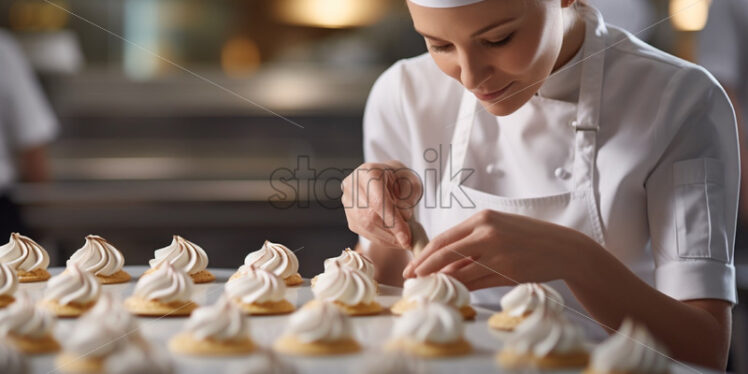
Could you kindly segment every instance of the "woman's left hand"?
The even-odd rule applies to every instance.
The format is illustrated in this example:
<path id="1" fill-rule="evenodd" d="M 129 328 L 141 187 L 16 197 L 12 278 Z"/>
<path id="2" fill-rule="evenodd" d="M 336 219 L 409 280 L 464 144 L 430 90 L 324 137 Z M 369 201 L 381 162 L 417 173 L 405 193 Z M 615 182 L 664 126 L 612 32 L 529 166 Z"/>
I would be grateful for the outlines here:
<path id="1" fill-rule="evenodd" d="M 558 225 L 528 217 L 489 210 L 483 210 L 433 239 L 425 248 L 421 255 L 410 263 L 403 273 L 406 278 L 426 275 L 439 271 L 452 275 L 461 281 L 471 290 L 489 287 L 513 285 L 528 282 L 544 282 L 557 279 L 564 279 L 583 256 L 583 249 L 593 241 L 580 232 Z"/>

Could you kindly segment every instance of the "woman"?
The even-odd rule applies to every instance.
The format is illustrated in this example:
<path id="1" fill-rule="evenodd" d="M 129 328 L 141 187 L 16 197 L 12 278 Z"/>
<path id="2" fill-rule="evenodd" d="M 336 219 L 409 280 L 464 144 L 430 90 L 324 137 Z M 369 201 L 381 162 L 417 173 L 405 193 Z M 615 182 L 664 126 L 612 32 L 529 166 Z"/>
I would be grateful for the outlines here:
<path id="1" fill-rule="evenodd" d="M 381 76 L 371 93 L 364 119 L 366 162 L 343 181 L 343 199 L 350 228 L 361 236 L 360 249 L 374 259 L 380 280 L 397 285 L 403 278 L 441 271 L 451 273 L 473 290 L 474 301 L 495 306 L 503 291 L 494 287 L 556 280 L 563 283 L 588 313 L 610 332 L 627 315 L 644 323 L 665 343 L 672 357 L 717 369 L 725 366 L 730 337 L 730 308 L 736 301 L 732 256 L 739 172 L 735 120 L 728 99 L 711 75 L 701 68 L 654 49 L 621 30 L 606 26 L 596 9 L 567 0 L 407 0 L 415 29 L 424 37 L 430 53 L 397 63 Z M 417 259 L 409 258 L 410 232 L 407 221 L 413 216 L 422 222 L 432 240 Z"/>

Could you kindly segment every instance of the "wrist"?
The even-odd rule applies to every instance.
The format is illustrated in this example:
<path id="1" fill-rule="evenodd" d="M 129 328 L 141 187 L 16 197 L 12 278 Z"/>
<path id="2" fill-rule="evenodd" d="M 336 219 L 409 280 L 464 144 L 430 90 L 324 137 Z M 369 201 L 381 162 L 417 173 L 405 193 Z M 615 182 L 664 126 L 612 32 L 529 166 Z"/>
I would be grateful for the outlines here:
<path id="1" fill-rule="evenodd" d="M 559 250 L 559 258 L 557 264 L 562 264 L 558 267 L 560 272 L 558 278 L 563 280 L 570 286 L 582 283 L 589 280 L 590 272 L 595 266 L 599 265 L 598 254 L 605 249 L 591 238 L 579 232 L 569 229 L 570 233 L 565 240 L 558 241 L 557 243 L 561 243 Z"/>

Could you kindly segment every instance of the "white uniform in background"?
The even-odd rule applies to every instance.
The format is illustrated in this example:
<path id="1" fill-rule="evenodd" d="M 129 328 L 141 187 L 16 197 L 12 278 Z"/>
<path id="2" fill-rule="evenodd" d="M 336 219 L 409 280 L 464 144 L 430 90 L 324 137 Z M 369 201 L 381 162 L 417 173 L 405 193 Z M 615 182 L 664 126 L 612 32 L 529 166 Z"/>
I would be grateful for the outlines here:
<path id="1" fill-rule="evenodd" d="M 0 196 L 4 193 L 17 178 L 17 171 L 15 167 L 17 160 L 16 156 L 19 151 L 50 142 L 55 136 L 57 129 L 57 122 L 38 85 L 20 49 L 10 34 L 0 31 Z"/>
<path id="2" fill-rule="evenodd" d="M 705 69 L 659 51 L 616 27 L 606 27 L 599 12 L 589 6 L 583 9 L 588 28 L 584 44 L 577 56 L 546 81 L 536 96 L 514 113 L 501 118 L 486 112 L 460 84 L 441 72 L 428 54 L 398 62 L 382 75 L 372 89 L 364 118 L 364 144 L 367 163 L 398 159 L 421 176 L 425 192 L 416 213 L 431 238 L 484 209 L 528 215 L 577 229 L 595 239 L 643 280 L 669 296 L 681 300 L 711 298 L 736 303 L 733 251 L 739 179 L 738 145 L 733 110 L 723 90 Z M 506 287 L 473 291 L 473 302 L 496 309 Z M 563 282 L 551 282 L 567 299 L 572 308 L 583 311 Z M 601 331 L 589 331 L 594 338 L 606 335 Z M 448 199 L 450 191 L 457 199 Z M 370 243 L 361 238 L 363 247 Z"/>

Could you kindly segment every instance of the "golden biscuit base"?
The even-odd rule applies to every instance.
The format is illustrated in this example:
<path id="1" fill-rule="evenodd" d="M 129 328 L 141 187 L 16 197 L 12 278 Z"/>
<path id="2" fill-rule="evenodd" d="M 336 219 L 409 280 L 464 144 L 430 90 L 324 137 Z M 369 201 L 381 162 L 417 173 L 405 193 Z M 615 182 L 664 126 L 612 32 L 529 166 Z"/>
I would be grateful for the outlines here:
<path id="1" fill-rule="evenodd" d="M 518 325 L 528 317 L 532 313 L 525 313 L 521 316 L 510 316 L 507 312 L 503 311 L 494 314 L 490 317 L 487 323 L 490 328 L 497 330 L 510 332 L 514 330 Z"/>
<path id="2" fill-rule="evenodd" d="M 10 332 L 6 337 L 17 349 L 23 353 L 32 355 L 37 354 L 42 354 L 53 353 L 59 351 L 60 347 L 59 343 L 56 340 L 51 333 L 49 333 L 42 337 L 38 338 L 18 335 Z"/>
<path id="3" fill-rule="evenodd" d="M 275 350 L 281 353 L 292 355 L 313 356 L 342 355 L 355 353 L 361 351 L 361 346 L 354 339 L 350 338 L 333 342 L 323 342 L 323 341 L 308 343 L 300 341 L 292 336 L 283 336 L 276 341 L 273 346 Z"/>
<path id="4" fill-rule="evenodd" d="M 251 315 L 272 315 L 287 314 L 292 312 L 296 309 L 293 304 L 286 300 L 283 300 L 275 302 L 272 301 L 260 303 L 244 303 L 238 299 L 233 299 L 234 303 L 246 314 Z"/>
<path id="5" fill-rule="evenodd" d="M 207 270 L 202 270 L 198 272 L 193 274 L 189 274 L 193 281 L 193 282 L 197 284 L 202 283 L 208 283 L 212 282 L 217 278 L 212 273 Z M 143 273 L 143 277 L 144 276 L 153 272 L 157 269 L 155 268 L 150 268 Z"/>
<path id="6" fill-rule="evenodd" d="M 191 334 L 186 333 L 182 333 L 173 337 L 168 344 L 170 350 L 175 353 L 187 355 L 208 356 L 220 356 L 241 355 L 251 353 L 256 349 L 256 345 L 248 338 L 240 340 L 228 341 L 220 341 L 212 339 L 204 340 L 195 339 Z"/>
<path id="7" fill-rule="evenodd" d="M 401 315 L 407 311 L 413 309 L 417 307 L 418 303 L 417 301 L 409 301 L 405 299 L 402 299 L 398 301 L 390 308 L 392 313 L 396 315 Z M 465 305 L 457 309 L 465 320 L 470 320 L 474 319 L 477 313 L 470 305 Z"/>
<path id="8" fill-rule="evenodd" d="M 90 309 L 96 304 L 96 300 L 83 304 L 74 302 L 67 304 L 61 304 L 56 300 L 43 300 L 39 302 L 39 307 L 44 309 L 61 318 L 72 318 L 79 317 Z"/>
<path id="9" fill-rule="evenodd" d="M 26 271 L 18 270 L 17 274 L 20 283 L 24 283 L 39 282 L 48 280 L 51 276 L 49 272 L 45 269 L 36 269 L 31 271 Z"/>
<path id="10" fill-rule="evenodd" d="M 368 304 L 348 305 L 338 301 L 334 301 L 333 304 L 336 306 L 344 313 L 351 316 L 368 316 L 381 314 L 384 310 L 378 302 L 374 301 Z M 306 307 L 310 306 L 319 302 L 319 300 L 313 299 L 303 306 Z"/>
<path id="11" fill-rule="evenodd" d="M 141 316 L 148 317 L 178 317 L 189 316 L 198 306 L 197 304 L 191 301 L 178 301 L 166 303 L 155 300 L 148 300 L 133 296 L 127 299 L 126 298 L 124 305 L 131 313 Z"/>
<path id="12" fill-rule="evenodd" d="M 11 304 L 15 301 L 15 298 L 11 295 L 0 295 L 0 308 L 4 308 L 7 306 Z"/>
<path id="13" fill-rule="evenodd" d="M 122 270 L 110 275 L 96 275 L 96 278 L 103 284 L 116 284 L 129 282 L 132 278 L 131 275 L 123 270 Z"/>
<path id="14" fill-rule="evenodd" d="M 104 372 L 104 366 L 105 360 L 102 358 L 75 354 L 66 352 L 66 353 L 59 354 L 55 360 L 55 365 L 60 372 L 74 374 L 95 374 Z"/>
<path id="15" fill-rule="evenodd" d="M 472 351 L 472 346 L 468 341 L 461 339 L 452 343 L 443 343 L 423 342 L 407 339 L 399 339 L 388 342 L 385 346 L 385 350 L 394 351 L 401 351 L 411 355 L 428 358 L 433 357 L 451 357 L 469 355 Z"/>
<path id="16" fill-rule="evenodd" d="M 498 354 L 497 359 L 498 363 L 505 368 L 510 369 L 532 368 L 543 369 L 552 369 L 579 368 L 587 366 L 589 361 L 589 354 L 586 352 L 577 352 L 566 354 L 556 354 L 552 353 L 543 357 L 539 357 L 529 354 L 518 354 L 510 350 L 503 350 Z"/>

